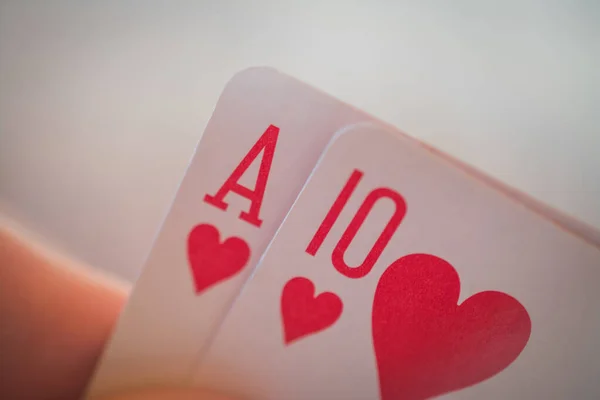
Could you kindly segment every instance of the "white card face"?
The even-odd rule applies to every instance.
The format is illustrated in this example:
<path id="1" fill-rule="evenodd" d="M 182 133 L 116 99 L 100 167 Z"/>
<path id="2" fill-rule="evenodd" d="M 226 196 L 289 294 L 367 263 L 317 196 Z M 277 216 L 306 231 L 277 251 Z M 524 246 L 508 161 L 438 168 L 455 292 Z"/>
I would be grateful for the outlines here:
<path id="1" fill-rule="evenodd" d="M 394 132 L 364 124 L 345 130 L 329 147 L 265 253 L 253 277 L 242 290 L 194 374 L 193 383 L 250 399 L 362 399 L 421 399 L 435 397 L 454 399 L 600 399 L 600 313 L 596 312 L 600 299 L 600 249 L 564 230 L 437 155 Z"/>
<path id="2" fill-rule="evenodd" d="M 241 72 L 232 79 L 223 92 L 151 252 L 127 306 L 104 355 L 88 393 L 94 395 L 144 384 L 179 384 L 187 378 L 204 345 L 263 252 L 307 179 L 323 149 L 336 131 L 347 124 L 371 119 L 367 115 L 276 71 L 266 68 L 255 68 Z"/>

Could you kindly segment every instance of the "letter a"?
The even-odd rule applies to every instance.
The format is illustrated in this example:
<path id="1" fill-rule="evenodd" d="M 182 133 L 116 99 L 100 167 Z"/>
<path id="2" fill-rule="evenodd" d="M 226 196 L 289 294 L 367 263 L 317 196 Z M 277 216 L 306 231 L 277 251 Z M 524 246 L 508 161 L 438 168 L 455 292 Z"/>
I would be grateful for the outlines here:
<path id="1" fill-rule="evenodd" d="M 279 132 L 279 128 L 273 125 L 270 125 L 234 170 L 215 195 L 205 195 L 204 201 L 222 210 L 227 210 L 228 204 L 224 202 L 224 198 L 230 191 L 248 199 L 251 203 L 249 211 L 240 213 L 239 218 L 260 228 L 262 221 L 259 217 L 260 211 L 277 142 Z M 238 181 L 262 151 L 263 154 L 254 190 L 248 188 L 239 184 Z"/>

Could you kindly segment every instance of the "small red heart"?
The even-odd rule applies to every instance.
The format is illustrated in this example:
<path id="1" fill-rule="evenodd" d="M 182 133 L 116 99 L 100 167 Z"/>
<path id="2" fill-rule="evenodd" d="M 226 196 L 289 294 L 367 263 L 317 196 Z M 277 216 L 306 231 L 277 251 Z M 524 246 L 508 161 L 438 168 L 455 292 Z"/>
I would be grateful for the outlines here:
<path id="1" fill-rule="evenodd" d="M 374 299 L 372 319 L 373 339 L 379 375 L 381 400 L 412 400 L 429 398 L 470 386 L 489 378 L 506 368 L 518 357 L 528 341 L 531 333 L 531 321 L 525 308 L 514 298 L 504 293 L 493 291 L 479 292 L 457 306 L 460 290 L 460 279 L 452 265 L 440 258 L 425 254 L 413 254 L 401 258 L 390 265 L 379 280 Z"/>
<path id="2" fill-rule="evenodd" d="M 208 224 L 200 224 L 193 228 L 188 236 L 187 246 L 188 258 L 193 276 L 195 288 L 197 294 L 217 283 L 231 277 L 243 269 L 250 257 L 250 249 L 247 243 L 243 239 L 236 237 L 227 238 L 223 243 L 219 242 L 220 237 L 218 229 L 212 225 Z"/>
<path id="3" fill-rule="evenodd" d="M 311 280 L 301 277 L 296 277 L 288 281 L 284 286 L 281 297 L 281 311 L 283 323 L 285 344 L 288 344 L 304 336 L 318 332 L 325 329 L 334 324 L 341 314 L 343 306 L 341 299 L 335 294 L 331 292 L 324 292 L 315 297 L 315 287 Z"/>

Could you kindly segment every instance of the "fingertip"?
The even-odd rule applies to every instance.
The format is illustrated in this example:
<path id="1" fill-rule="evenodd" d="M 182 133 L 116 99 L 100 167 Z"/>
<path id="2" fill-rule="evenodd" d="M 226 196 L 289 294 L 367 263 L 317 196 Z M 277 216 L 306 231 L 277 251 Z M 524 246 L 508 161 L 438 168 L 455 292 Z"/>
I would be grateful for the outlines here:
<path id="1" fill-rule="evenodd" d="M 199 389 L 187 388 L 152 388 L 148 389 L 130 391 L 99 398 L 95 398 L 91 400 L 237 400 L 231 397 Z"/>

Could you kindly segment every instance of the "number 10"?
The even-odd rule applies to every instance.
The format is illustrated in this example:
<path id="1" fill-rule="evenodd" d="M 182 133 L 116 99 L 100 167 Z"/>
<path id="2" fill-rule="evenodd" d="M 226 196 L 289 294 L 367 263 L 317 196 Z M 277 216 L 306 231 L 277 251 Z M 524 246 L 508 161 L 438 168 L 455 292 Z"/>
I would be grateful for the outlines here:
<path id="1" fill-rule="evenodd" d="M 337 271 L 350 278 L 356 279 L 366 276 L 371 270 L 403 219 L 406 213 L 406 204 L 402 196 L 393 190 L 384 187 L 372 190 L 366 197 L 339 240 L 332 253 L 332 262 Z M 348 266 L 344 260 L 344 255 L 375 203 L 383 198 L 391 199 L 395 205 L 395 210 L 388 222 L 364 260 L 360 265 L 353 267 Z M 355 169 L 334 202 L 306 249 L 307 253 L 314 256 L 318 251 L 364 174 L 360 171 Z"/>

